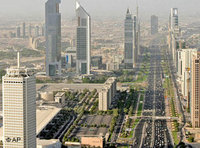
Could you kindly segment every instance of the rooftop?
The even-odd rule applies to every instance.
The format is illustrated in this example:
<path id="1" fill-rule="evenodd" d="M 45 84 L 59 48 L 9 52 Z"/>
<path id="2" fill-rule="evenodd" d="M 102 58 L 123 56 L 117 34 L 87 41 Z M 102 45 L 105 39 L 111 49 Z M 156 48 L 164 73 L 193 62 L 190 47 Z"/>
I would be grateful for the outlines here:
<path id="1" fill-rule="evenodd" d="M 62 109 L 51 106 L 40 106 L 42 107 L 37 107 L 36 116 L 36 122 L 37 128 L 36 132 L 38 135 L 41 131 L 53 118 L 53 117 Z"/>
<path id="2" fill-rule="evenodd" d="M 37 145 L 43 146 L 47 146 L 60 143 L 61 144 L 59 140 L 57 139 L 44 140 L 40 139 L 37 138 Z"/>
<path id="3" fill-rule="evenodd" d="M 74 84 L 58 83 L 54 84 L 50 83 L 46 84 L 38 84 L 36 85 L 37 91 L 42 92 L 47 92 L 60 91 L 64 90 L 63 91 L 68 89 L 75 90 L 84 90 L 85 88 L 91 90 L 93 90 L 95 88 L 98 90 L 96 91 L 100 91 L 104 84 L 86 84 L 88 83 L 80 84 Z"/>

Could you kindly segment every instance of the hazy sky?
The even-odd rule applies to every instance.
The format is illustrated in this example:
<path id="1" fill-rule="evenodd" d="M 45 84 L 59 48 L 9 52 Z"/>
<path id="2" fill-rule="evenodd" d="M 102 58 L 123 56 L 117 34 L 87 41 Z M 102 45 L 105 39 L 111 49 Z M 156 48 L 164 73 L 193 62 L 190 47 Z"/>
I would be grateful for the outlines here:
<path id="1" fill-rule="evenodd" d="M 178 7 L 180 15 L 184 16 L 185 15 L 191 15 L 200 14 L 200 0 L 138 0 L 138 2 L 140 9 L 140 13 L 143 17 L 146 16 L 150 16 L 151 14 L 155 14 L 159 16 L 169 17 L 169 12 L 171 7 Z M 127 7 L 131 8 L 132 12 L 136 11 L 135 10 L 136 4 L 136 0 L 79 0 L 80 2 L 90 14 L 93 17 L 98 17 L 102 16 L 109 17 L 123 17 L 125 13 Z M 27 17 L 28 16 L 39 17 L 43 18 L 44 16 L 44 8 L 45 2 L 48 0 L 0 0 L 0 16 L 7 16 L 7 15 L 12 17 L 19 16 Z M 69 17 L 74 17 L 75 15 L 75 0 L 61 0 L 61 11 L 62 15 L 64 18 Z"/>

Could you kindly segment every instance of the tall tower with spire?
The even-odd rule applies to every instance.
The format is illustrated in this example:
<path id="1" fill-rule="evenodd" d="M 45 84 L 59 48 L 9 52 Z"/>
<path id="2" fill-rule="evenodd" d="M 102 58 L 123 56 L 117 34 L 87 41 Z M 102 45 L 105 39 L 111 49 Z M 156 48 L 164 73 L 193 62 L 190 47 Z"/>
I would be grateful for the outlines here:
<path id="1" fill-rule="evenodd" d="M 131 69 L 133 68 L 135 63 L 134 62 L 134 43 L 133 41 L 134 39 L 133 34 L 134 36 L 133 29 L 133 21 L 132 14 L 131 14 L 129 9 L 127 9 L 125 21 L 124 28 L 124 60 L 125 68 L 127 69 Z"/>
<path id="2" fill-rule="evenodd" d="M 76 41 L 77 57 L 76 68 L 77 74 L 81 74 L 79 75 L 85 74 L 89 75 L 90 73 L 91 54 L 91 18 L 90 16 L 82 6 L 77 2 L 76 3 L 76 10 L 77 20 Z"/>

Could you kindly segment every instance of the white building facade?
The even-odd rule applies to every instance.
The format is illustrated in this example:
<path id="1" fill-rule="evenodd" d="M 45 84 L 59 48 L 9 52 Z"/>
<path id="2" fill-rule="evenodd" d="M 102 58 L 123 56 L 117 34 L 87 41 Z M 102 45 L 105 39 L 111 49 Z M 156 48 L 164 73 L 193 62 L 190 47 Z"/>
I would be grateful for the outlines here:
<path id="1" fill-rule="evenodd" d="M 115 96 L 117 91 L 116 86 L 117 88 L 117 82 L 115 77 L 111 77 L 109 78 L 108 78 L 106 82 L 105 81 L 103 88 L 102 86 L 102 90 L 99 93 L 99 110 L 103 111 L 107 111 L 111 105 L 112 102 Z"/>
<path id="2" fill-rule="evenodd" d="M 7 74 L 3 77 L 2 81 L 3 95 L 3 140 L 4 148 L 36 148 L 36 87 L 35 80 L 34 76 L 30 75 L 27 71 L 26 69 L 17 68 L 15 69 L 9 69 L 7 70 Z"/>

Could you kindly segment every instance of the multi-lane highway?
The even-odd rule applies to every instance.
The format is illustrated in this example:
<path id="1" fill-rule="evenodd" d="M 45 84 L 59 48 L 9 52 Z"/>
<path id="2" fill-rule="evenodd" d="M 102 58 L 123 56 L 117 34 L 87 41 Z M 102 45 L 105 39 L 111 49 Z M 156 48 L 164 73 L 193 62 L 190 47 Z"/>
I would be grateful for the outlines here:
<path id="1" fill-rule="evenodd" d="M 164 117 L 165 115 L 165 109 L 164 90 L 162 84 L 163 72 L 161 64 L 161 55 L 160 50 L 158 46 L 154 45 L 150 50 L 151 50 L 150 70 L 148 78 L 148 87 L 145 96 L 144 104 L 143 109 L 143 116 L 148 117 L 149 115 L 149 118 L 141 119 L 138 125 L 135 130 L 134 138 L 134 142 L 133 147 L 136 148 L 150 148 L 155 147 L 153 148 L 165 147 L 169 148 L 173 147 L 171 136 L 167 127 L 166 119 L 157 119 L 154 117 Z"/>

